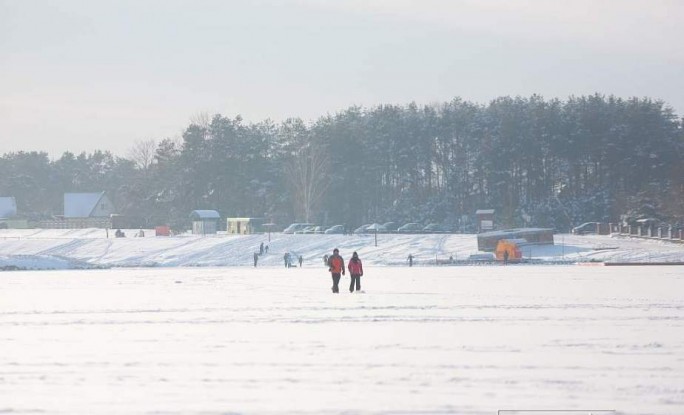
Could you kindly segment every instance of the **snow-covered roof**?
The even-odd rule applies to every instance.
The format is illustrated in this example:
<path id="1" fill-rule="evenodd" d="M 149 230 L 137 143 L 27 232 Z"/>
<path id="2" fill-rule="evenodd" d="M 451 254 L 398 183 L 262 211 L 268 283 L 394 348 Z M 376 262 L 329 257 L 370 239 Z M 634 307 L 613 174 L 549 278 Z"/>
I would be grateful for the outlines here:
<path id="1" fill-rule="evenodd" d="M 505 241 L 506 242 L 514 244 L 520 246 L 528 244 L 528 242 L 526 239 L 520 238 L 507 238 L 505 239 L 501 239 L 499 242 Z"/>
<path id="2" fill-rule="evenodd" d="M 256 221 L 263 220 L 263 218 L 258 218 L 240 217 L 233 217 L 229 218 L 226 218 L 227 221 L 233 221 L 237 222 L 238 221 L 243 222 Z"/>
<path id="3" fill-rule="evenodd" d="M 195 210 L 191 212 L 190 217 L 193 219 L 220 219 L 220 216 L 218 212 L 214 210 Z"/>
<path id="4" fill-rule="evenodd" d="M 476 210 L 476 212 L 477 215 L 484 214 L 494 214 L 495 210 L 493 209 L 480 209 Z"/>
<path id="5" fill-rule="evenodd" d="M 0 218 L 9 218 L 17 215 L 16 201 L 14 197 L 0 197 Z"/>
<path id="6" fill-rule="evenodd" d="M 517 235 L 522 235 L 532 233 L 549 232 L 553 232 L 553 228 L 518 228 L 514 229 L 511 229 L 494 231 L 477 234 L 479 238 L 493 237 L 504 237 L 509 236 L 513 238 Z"/>
<path id="7" fill-rule="evenodd" d="M 64 193 L 64 217 L 81 218 L 89 217 L 97 205 L 104 195 L 103 191 L 98 193 Z"/>

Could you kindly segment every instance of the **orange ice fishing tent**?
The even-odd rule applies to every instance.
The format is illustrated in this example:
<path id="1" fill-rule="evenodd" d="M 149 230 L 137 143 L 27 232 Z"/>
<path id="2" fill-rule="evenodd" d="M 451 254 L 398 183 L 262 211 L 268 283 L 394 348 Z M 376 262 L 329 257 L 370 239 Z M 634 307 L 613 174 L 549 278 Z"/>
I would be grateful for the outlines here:
<path id="1" fill-rule="evenodd" d="M 520 262 L 522 259 L 522 255 L 521 246 L 527 244 L 527 240 L 523 239 L 502 239 L 498 241 L 495 252 L 496 258 L 499 261 L 504 261 L 504 255 L 507 251 L 508 255 L 508 262 Z"/>

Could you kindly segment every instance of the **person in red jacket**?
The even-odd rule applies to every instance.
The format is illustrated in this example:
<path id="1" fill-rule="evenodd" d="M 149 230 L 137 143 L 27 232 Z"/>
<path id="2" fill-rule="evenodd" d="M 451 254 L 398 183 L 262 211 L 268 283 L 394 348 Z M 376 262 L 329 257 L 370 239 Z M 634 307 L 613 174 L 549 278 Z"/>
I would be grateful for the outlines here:
<path id="1" fill-rule="evenodd" d="M 358 256 L 357 252 L 353 252 L 353 255 L 351 259 L 348 264 L 348 268 L 351 277 L 350 292 L 354 293 L 354 286 L 357 292 L 361 290 L 360 281 L 360 277 L 363 276 L 363 268 L 361 260 Z"/>
<path id="2" fill-rule="evenodd" d="M 338 286 L 341 276 L 345 274 L 345 268 L 344 259 L 339 255 L 339 251 L 336 247 L 333 251 L 333 255 L 328 258 L 328 266 L 332 276 L 333 282 L 332 293 L 339 293 L 339 288 Z"/>

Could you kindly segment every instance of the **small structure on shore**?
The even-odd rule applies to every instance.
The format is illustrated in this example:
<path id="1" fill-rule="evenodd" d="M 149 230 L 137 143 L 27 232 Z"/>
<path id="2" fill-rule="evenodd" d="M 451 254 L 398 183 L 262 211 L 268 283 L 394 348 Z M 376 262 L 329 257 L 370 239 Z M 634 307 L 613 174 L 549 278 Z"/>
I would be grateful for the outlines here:
<path id="1" fill-rule="evenodd" d="M 482 233 L 477 235 L 478 251 L 494 252 L 499 241 L 505 239 L 522 239 L 526 240 L 528 244 L 545 244 L 552 245 L 554 244 L 553 233 L 553 229 L 549 228 L 521 228 L 517 229 L 504 230 Z"/>
<path id="2" fill-rule="evenodd" d="M 522 252 L 521 247 L 529 243 L 524 239 L 502 239 L 498 241 L 495 252 L 496 261 L 511 262 L 516 263 L 522 261 Z"/>
<path id="3" fill-rule="evenodd" d="M 192 220 L 192 234 L 199 235 L 216 234 L 218 229 L 218 223 L 220 216 L 216 210 L 195 210 L 191 212 L 190 217 Z"/>
<path id="4" fill-rule="evenodd" d="M 226 218 L 226 230 L 227 234 L 248 234 L 263 233 L 264 229 L 263 230 L 264 219 L 262 218 L 237 217 L 233 218 Z"/>
<path id="5" fill-rule="evenodd" d="M 492 231 L 494 228 L 494 219 L 495 209 L 477 209 L 476 212 L 477 221 L 478 229 L 478 233 L 480 233 L 488 231 Z"/>

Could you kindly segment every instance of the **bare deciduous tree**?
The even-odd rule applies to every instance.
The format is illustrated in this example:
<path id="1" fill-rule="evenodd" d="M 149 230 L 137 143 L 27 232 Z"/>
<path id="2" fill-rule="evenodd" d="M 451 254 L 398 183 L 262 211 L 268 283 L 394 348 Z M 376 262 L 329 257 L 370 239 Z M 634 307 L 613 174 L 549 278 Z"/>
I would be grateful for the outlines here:
<path id="1" fill-rule="evenodd" d="M 296 153 L 285 165 L 286 178 L 292 193 L 294 206 L 297 217 L 302 217 L 304 221 L 309 222 L 313 220 L 330 185 L 330 160 L 326 148 L 319 144 L 311 142 Z"/>
<path id="2" fill-rule="evenodd" d="M 157 145 L 156 141 L 153 138 L 148 140 L 137 140 L 127 154 L 131 160 L 135 162 L 139 169 L 143 170 L 147 170 L 153 162 Z"/>

